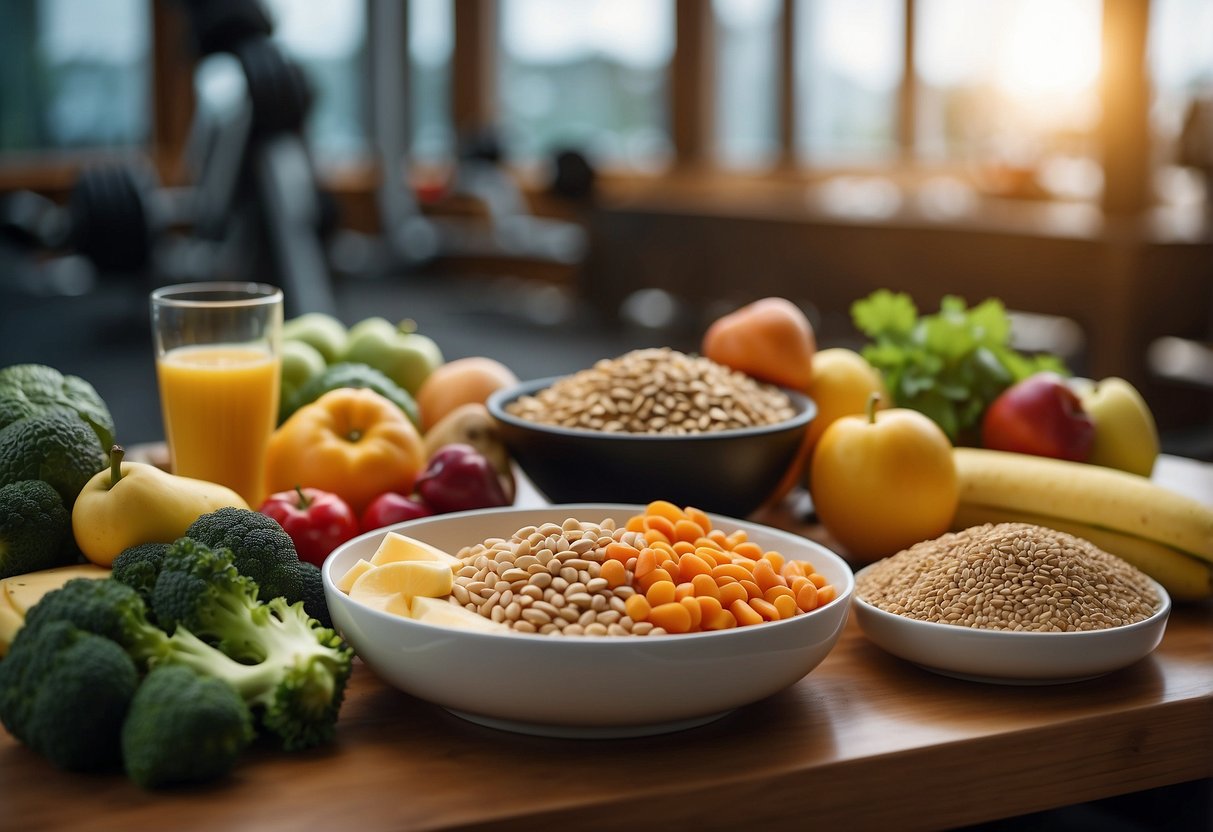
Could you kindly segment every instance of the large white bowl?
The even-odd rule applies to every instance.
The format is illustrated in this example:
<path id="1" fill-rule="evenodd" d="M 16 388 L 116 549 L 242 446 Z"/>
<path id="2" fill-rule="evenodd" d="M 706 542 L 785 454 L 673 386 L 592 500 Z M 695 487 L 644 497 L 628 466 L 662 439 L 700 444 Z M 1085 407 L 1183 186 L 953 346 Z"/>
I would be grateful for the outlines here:
<path id="1" fill-rule="evenodd" d="M 844 631 L 855 578 L 846 562 L 823 546 L 799 536 L 748 522 L 713 516 L 714 525 L 727 531 L 743 529 L 750 539 L 791 559 L 809 560 L 837 589 L 837 599 L 818 609 L 789 619 L 723 631 L 661 636 L 556 637 L 509 632 L 499 633 L 458 630 L 403 618 L 361 605 L 336 588 L 335 583 L 359 558 L 370 558 L 388 531 L 398 531 L 452 553 L 491 537 L 508 537 L 521 527 L 574 518 L 595 523 L 609 517 L 621 524 L 644 507 L 615 504 L 576 504 L 523 509 L 507 508 L 449 514 L 415 520 L 363 535 L 340 546 L 325 562 L 322 573 L 333 624 L 375 674 L 396 687 L 472 721 L 498 728 L 554 736 L 633 736 L 681 729 L 703 724 L 780 691 L 801 679 L 824 659 Z"/>
<path id="2" fill-rule="evenodd" d="M 1100 630 L 1068 632 L 1022 632 L 976 628 L 918 620 L 882 610 L 856 595 L 853 601 L 857 623 L 868 638 L 887 652 L 934 672 L 968 680 L 1006 684 L 1037 685 L 1065 683 L 1094 678 L 1128 666 L 1147 656 L 1162 641 L 1172 602 L 1164 588 L 1154 582 L 1160 599 L 1159 609 L 1150 617 L 1137 623 Z M 862 577 L 867 567 L 856 575 Z"/>

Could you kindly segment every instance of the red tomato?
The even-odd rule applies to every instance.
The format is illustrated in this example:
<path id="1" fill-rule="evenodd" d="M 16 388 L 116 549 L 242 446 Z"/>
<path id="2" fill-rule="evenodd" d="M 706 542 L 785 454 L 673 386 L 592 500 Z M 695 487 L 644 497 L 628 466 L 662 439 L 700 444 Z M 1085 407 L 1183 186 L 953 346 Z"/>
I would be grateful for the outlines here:
<path id="1" fill-rule="evenodd" d="M 335 494 L 318 489 L 297 487 L 293 490 L 274 493 L 258 508 L 260 512 L 278 521 L 293 541 L 300 559 L 321 566 L 327 556 L 341 543 L 360 533 L 358 519 L 348 504 Z"/>

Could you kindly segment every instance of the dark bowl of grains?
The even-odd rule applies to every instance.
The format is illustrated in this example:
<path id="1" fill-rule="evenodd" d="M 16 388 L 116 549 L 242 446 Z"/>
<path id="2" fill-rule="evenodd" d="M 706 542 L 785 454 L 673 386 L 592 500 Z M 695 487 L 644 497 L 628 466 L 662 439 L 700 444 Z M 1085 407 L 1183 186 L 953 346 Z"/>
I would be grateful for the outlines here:
<path id="1" fill-rule="evenodd" d="M 568 376 L 531 380 L 493 394 L 486 404 L 514 461 L 537 488 L 552 503 L 601 502 L 646 503 L 659 499 L 739 517 L 748 516 L 771 496 L 796 459 L 808 426 L 818 411 L 814 402 L 802 394 L 763 383 L 701 357 L 658 348 L 634 351 Z"/>

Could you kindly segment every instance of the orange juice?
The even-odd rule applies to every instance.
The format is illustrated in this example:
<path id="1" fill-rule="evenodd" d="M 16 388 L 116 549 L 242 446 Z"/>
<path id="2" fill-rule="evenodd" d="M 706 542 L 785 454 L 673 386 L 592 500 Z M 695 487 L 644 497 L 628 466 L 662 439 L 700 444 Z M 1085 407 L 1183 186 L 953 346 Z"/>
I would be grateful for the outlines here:
<path id="1" fill-rule="evenodd" d="M 220 345 L 177 347 L 158 359 L 157 368 L 164 422 L 174 473 L 226 485 L 236 491 L 255 509 L 264 498 L 264 457 L 267 443 L 277 421 L 280 359 L 258 346 Z"/>

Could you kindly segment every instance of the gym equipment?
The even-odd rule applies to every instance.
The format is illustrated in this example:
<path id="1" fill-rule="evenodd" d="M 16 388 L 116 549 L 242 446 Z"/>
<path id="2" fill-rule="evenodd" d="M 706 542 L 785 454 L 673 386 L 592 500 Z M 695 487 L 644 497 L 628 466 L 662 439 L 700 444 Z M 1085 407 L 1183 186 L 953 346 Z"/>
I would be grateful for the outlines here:
<path id="1" fill-rule="evenodd" d="M 423 214 L 408 187 L 403 162 L 409 157 L 407 67 L 399 43 L 408 41 L 405 5 L 397 3 L 371 3 L 368 25 L 368 45 L 372 66 L 372 144 L 383 172 L 377 195 L 391 261 L 397 268 L 416 269 L 442 258 L 481 258 L 530 260 L 572 266 L 582 261 L 589 246 L 584 229 L 577 224 L 532 215 L 517 184 L 502 167 L 501 148 L 490 130 L 465 137 L 446 197 L 471 200 L 483 209 L 483 216 L 439 216 Z"/>
<path id="2" fill-rule="evenodd" d="M 194 72 L 196 107 L 185 158 L 195 181 L 185 188 L 163 188 L 147 163 L 111 163 L 82 170 L 64 210 L 31 201 L 34 195 L 6 203 L 2 225 L 17 246 L 53 251 L 70 251 L 89 259 L 103 280 L 136 280 L 142 286 L 205 280 L 253 280 L 275 283 L 284 289 L 290 316 L 306 311 L 332 312 L 335 306 L 323 238 L 331 224 L 302 135 L 313 96 L 302 70 L 271 41 L 272 24 L 257 0 L 183 0 L 193 47 L 198 57 Z"/>

